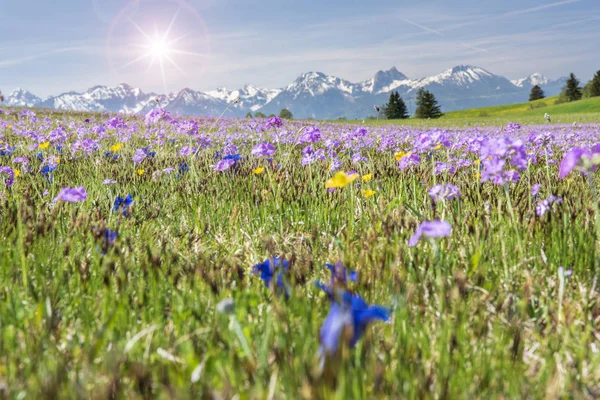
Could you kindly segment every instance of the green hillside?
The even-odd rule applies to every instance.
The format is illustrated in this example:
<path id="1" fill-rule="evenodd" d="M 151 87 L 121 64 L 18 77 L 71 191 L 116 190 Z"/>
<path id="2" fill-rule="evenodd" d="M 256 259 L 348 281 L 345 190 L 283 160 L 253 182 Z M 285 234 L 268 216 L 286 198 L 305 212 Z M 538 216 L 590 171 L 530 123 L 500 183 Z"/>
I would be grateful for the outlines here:
<path id="1" fill-rule="evenodd" d="M 551 115 L 578 114 L 583 113 L 600 113 L 600 97 L 592 98 L 569 103 L 555 104 L 558 99 L 558 96 L 548 98 L 531 102 L 481 108 L 464 110 L 446 113 L 443 119 L 468 118 L 505 117 L 509 116 L 524 117 L 530 116 L 533 117 L 543 115 L 547 113 Z"/>

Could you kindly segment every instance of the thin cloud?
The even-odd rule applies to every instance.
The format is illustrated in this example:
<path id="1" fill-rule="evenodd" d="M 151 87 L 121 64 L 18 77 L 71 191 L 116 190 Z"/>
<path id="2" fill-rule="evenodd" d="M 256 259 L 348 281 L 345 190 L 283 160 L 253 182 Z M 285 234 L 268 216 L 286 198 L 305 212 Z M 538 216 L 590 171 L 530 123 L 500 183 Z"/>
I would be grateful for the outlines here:
<path id="1" fill-rule="evenodd" d="M 521 15 L 540 11 L 565 5 L 576 3 L 583 0 L 564 0 L 557 2 L 543 5 L 519 10 L 512 11 L 501 15 L 503 17 L 507 17 L 517 15 Z"/>
<path id="2" fill-rule="evenodd" d="M 66 48 L 57 49 L 52 51 L 34 54 L 25 57 L 9 59 L 8 60 L 0 61 L 0 68 L 4 68 L 19 65 L 27 62 L 46 57 L 63 53 L 69 52 L 73 52 L 83 50 L 83 47 L 70 47 Z"/>

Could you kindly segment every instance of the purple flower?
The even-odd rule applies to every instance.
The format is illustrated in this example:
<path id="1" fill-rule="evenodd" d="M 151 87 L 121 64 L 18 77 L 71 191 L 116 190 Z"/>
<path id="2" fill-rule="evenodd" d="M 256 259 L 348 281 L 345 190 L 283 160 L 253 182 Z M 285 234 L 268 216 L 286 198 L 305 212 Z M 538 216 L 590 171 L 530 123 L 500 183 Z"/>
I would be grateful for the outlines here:
<path id="1" fill-rule="evenodd" d="M 214 168 L 215 171 L 225 171 L 232 167 L 235 163 L 236 162 L 234 159 L 230 158 L 231 159 L 223 159 L 217 162 Z"/>
<path id="2" fill-rule="evenodd" d="M 63 188 L 59 193 L 54 199 L 53 202 L 59 201 L 70 202 L 72 203 L 85 201 L 87 199 L 87 195 L 86 191 L 84 187 L 80 186 L 75 188 Z"/>
<path id="3" fill-rule="evenodd" d="M 42 197 L 44 197 L 48 195 L 49 193 L 48 189 L 45 189 L 41 196 Z"/>
<path id="4" fill-rule="evenodd" d="M 195 147 L 183 146 L 185 147 L 182 147 L 179 153 L 180 156 L 186 157 L 197 153 L 198 149 Z"/>
<path id="5" fill-rule="evenodd" d="M 172 118 L 169 112 L 163 109 L 159 108 L 160 109 L 154 109 L 149 112 L 145 115 L 145 123 L 149 125 L 151 124 L 155 124 L 162 120 L 168 121 Z"/>
<path id="6" fill-rule="evenodd" d="M 136 165 L 140 164 L 147 156 L 147 153 L 142 149 L 137 149 L 132 159 Z"/>
<path id="7" fill-rule="evenodd" d="M 283 125 L 282 119 L 276 116 L 273 116 L 267 119 L 266 127 L 267 129 L 275 127 L 278 128 L 282 127 Z"/>
<path id="8" fill-rule="evenodd" d="M 101 183 L 104 185 L 116 184 L 118 182 L 115 180 L 110 179 L 106 179 Z"/>
<path id="9" fill-rule="evenodd" d="M 433 221 L 426 221 L 421 223 L 417 228 L 415 232 L 409 240 L 408 245 L 412 247 L 416 245 L 423 236 L 431 238 L 436 238 L 448 236 L 452 233 L 452 228 L 450 224 L 446 221 L 435 220 Z"/>
<path id="10" fill-rule="evenodd" d="M 581 173 L 586 174 L 597 170 L 600 163 L 594 160 L 595 156 L 600 153 L 600 144 L 596 144 L 591 151 L 581 147 L 574 147 L 564 155 L 559 167 L 559 178 L 562 179 L 568 175 L 573 169 L 578 169 Z"/>
<path id="11" fill-rule="evenodd" d="M 269 143 L 262 143 L 264 144 L 259 144 L 254 147 L 251 152 L 252 155 L 258 157 L 269 157 L 275 154 L 276 150 L 273 144 Z"/>
<path id="12" fill-rule="evenodd" d="M 428 193 L 436 203 L 440 201 L 451 200 L 455 198 L 459 198 L 461 196 L 458 187 L 451 184 L 438 184 L 429 189 Z"/>
<path id="13" fill-rule="evenodd" d="M 17 157 L 12 160 L 13 163 L 25 164 L 29 164 L 29 159 L 26 157 Z"/>
<path id="14" fill-rule="evenodd" d="M 326 354 L 333 355 L 339 350 L 341 344 L 340 339 L 348 339 L 347 345 L 351 348 L 355 346 L 358 341 L 362 336 L 370 323 L 379 320 L 384 321 L 388 321 L 390 316 L 390 310 L 385 307 L 377 305 L 369 305 L 358 295 L 343 291 L 338 301 L 332 302 L 330 310 L 320 330 L 320 336 L 321 348 Z M 351 332 L 347 337 L 344 332 Z"/>
<path id="15" fill-rule="evenodd" d="M 321 138 L 321 134 L 320 130 L 316 127 L 312 126 L 314 127 L 306 127 L 303 134 L 299 139 L 300 144 L 301 143 L 313 143 L 318 142 Z"/>
<path id="16" fill-rule="evenodd" d="M 553 195 L 551 195 L 546 199 L 542 201 L 540 201 L 536 207 L 536 214 L 541 217 L 542 216 L 548 211 L 552 210 L 551 209 L 552 204 L 561 204 L 563 201 L 563 199 Z"/>
<path id="17" fill-rule="evenodd" d="M 0 166 L 0 174 L 4 173 L 5 174 L 9 176 L 5 179 L 5 184 L 7 187 L 11 187 L 13 185 L 14 181 L 14 172 L 12 168 L 6 166 L 2 166 L 1 168 Z"/>
<path id="18" fill-rule="evenodd" d="M 538 194 L 540 187 L 541 189 L 541 184 L 534 184 L 533 186 L 532 184 L 531 195 L 531 196 L 535 198 Z"/>

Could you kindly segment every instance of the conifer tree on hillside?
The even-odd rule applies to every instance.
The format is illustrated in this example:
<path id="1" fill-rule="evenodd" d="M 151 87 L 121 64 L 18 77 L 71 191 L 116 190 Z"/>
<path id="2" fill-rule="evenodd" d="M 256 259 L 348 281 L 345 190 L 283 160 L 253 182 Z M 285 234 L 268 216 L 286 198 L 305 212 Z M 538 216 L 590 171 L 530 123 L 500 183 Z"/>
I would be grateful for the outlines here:
<path id="1" fill-rule="evenodd" d="M 441 117 L 443 114 L 439 105 L 435 97 L 431 92 L 421 88 L 417 93 L 416 99 L 417 107 L 415 114 L 415 118 L 421 118 L 426 119 L 430 118 L 432 119 Z"/>
<path id="2" fill-rule="evenodd" d="M 595 74 L 590 83 L 589 96 L 590 97 L 596 97 L 600 96 L 600 70 L 595 73 Z"/>
<path id="3" fill-rule="evenodd" d="M 545 98 L 545 95 L 542 89 L 539 85 L 534 85 L 531 90 L 529 98 L 529 101 L 533 101 Z"/>
<path id="4" fill-rule="evenodd" d="M 582 91 L 580 85 L 579 87 L 580 82 L 573 73 L 570 73 L 569 79 L 567 81 L 564 88 L 563 88 L 566 100 L 568 102 L 580 100 L 582 96 Z"/>
<path id="5" fill-rule="evenodd" d="M 408 114 L 406 105 L 403 100 L 397 92 L 391 92 L 389 100 L 387 104 L 383 107 L 385 115 L 387 119 L 404 119 L 408 118 Z"/>

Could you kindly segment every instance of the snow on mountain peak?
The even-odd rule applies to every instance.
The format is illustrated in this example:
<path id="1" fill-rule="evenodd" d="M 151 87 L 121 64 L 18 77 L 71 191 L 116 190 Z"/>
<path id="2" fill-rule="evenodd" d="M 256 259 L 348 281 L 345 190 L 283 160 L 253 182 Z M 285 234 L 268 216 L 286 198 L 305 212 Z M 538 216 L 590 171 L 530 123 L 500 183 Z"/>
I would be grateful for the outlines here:
<path id="1" fill-rule="evenodd" d="M 537 85 L 547 85 L 550 81 L 549 79 L 541 74 L 536 72 L 526 78 L 510 81 L 516 86 L 522 88 L 527 87 L 531 87 Z"/>

